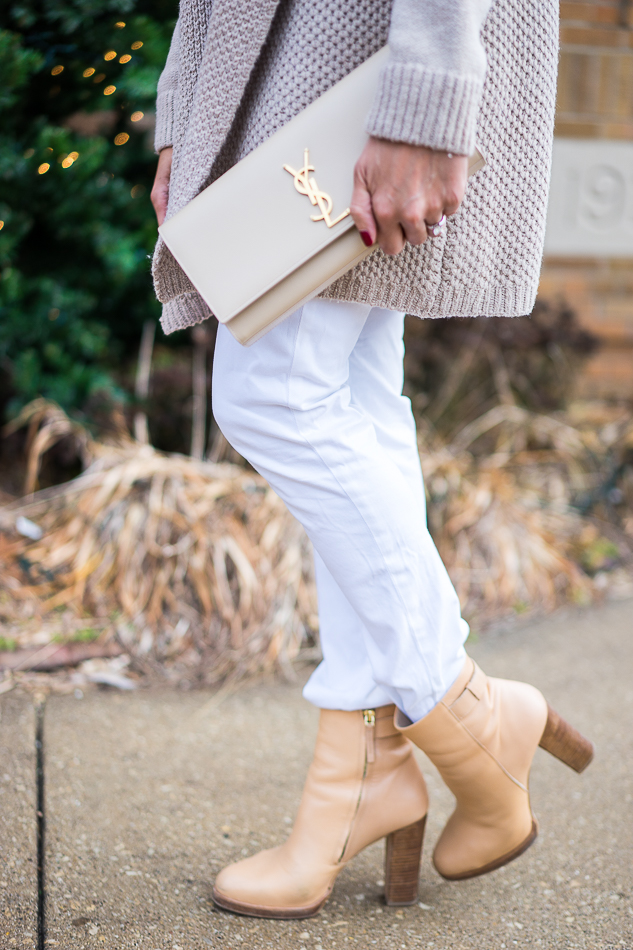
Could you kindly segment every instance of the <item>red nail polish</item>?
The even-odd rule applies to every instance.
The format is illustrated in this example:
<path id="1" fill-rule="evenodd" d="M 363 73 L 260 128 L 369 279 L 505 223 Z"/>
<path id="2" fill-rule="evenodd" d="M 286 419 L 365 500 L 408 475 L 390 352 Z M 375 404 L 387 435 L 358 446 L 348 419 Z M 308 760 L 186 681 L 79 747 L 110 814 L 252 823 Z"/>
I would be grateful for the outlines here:
<path id="1" fill-rule="evenodd" d="M 366 247 L 372 246 L 374 242 L 373 241 L 370 234 L 367 230 L 360 230 L 359 232 L 362 240 Z"/>

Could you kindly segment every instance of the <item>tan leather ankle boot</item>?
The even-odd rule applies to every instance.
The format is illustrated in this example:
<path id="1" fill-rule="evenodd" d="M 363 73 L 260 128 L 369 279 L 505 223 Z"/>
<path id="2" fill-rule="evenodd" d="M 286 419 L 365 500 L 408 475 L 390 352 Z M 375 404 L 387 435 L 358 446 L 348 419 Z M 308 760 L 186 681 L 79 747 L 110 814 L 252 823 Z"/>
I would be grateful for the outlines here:
<path id="1" fill-rule="evenodd" d="M 456 807 L 438 841 L 433 856 L 435 867 L 443 877 L 453 880 L 465 879 L 489 872 L 506 864 L 524 852 L 536 838 L 538 827 L 530 807 L 528 781 L 533 756 L 539 744 L 579 772 L 587 766 L 593 755 L 593 746 L 552 711 L 540 692 L 527 684 L 488 677 L 468 658 L 461 674 L 440 703 L 423 719 L 413 724 L 397 710 L 395 722 L 401 733 L 412 740 L 430 758 L 457 799 Z"/>
<path id="2" fill-rule="evenodd" d="M 416 901 L 420 858 L 428 799 L 424 779 L 415 760 L 411 744 L 393 726 L 395 706 L 385 706 L 377 709 L 353 712 L 322 710 L 314 757 L 308 773 L 299 810 L 291 835 L 283 845 L 259 853 L 222 869 L 216 880 L 212 897 L 220 907 L 246 915 L 275 918 L 300 918 L 315 915 L 327 900 L 337 875 L 352 857 L 378 838 L 387 837 L 386 898 L 390 904 L 407 904 Z"/>

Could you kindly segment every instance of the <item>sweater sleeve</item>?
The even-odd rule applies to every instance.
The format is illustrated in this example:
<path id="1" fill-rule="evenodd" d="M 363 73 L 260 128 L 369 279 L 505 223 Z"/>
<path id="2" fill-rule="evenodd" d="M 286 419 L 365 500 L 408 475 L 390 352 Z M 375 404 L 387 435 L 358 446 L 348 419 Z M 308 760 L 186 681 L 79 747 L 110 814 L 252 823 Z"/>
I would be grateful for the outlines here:
<path id="1" fill-rule="evenodd" d="M 474 150 L 476 122 L 487 65 L 480 33 L 493 0 L 394 0 L 389 35 L 390 59 L 383 71 L 375 100 L 366 125 L 367 132 L 373 136 L 468 155 Z"/>
<path id="2" fill-rule="evenodd" d="M 155 140 L 155 150 L 158 154 L 162 149 L 173 145 L 174 108 L 179 76 L 180 42 L 180 19 L 178 19 L 174 31 L 165 67 L 159 79 L 157 89 Z"/>

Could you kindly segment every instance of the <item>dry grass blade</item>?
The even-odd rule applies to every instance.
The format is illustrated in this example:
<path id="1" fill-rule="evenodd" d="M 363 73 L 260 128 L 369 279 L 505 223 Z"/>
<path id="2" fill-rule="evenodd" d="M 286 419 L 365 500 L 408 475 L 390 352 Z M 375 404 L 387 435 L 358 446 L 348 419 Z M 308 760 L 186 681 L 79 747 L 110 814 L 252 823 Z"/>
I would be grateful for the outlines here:
<path id="1" fill-rule="evenodd" d="M 0 618 L 20 648 L 36 648 L 73 635 L 88 620 L 99 643 L 122 643 L 137 669 L 188 684 L 226 685 L 273 670 L 293 677 L 293 661 L 302 651 L 313 659 L 318 652 L 317 613 L 310 546 L 302 529 L 263 480 L 243 468 L 158 453 L 149 446 L 124 441 L 112 447 L 89 441 L 86 435 L 88 469 L 75 480 L 0 509 Z M 580 494 L 600 490 L 600 459 L 611 453 L 622 471 L 622 453 L 633 450 L 633 424 L 628 413 L 610 417 L 600 426 L 502 404 L 484 413 L 446 443 L 430 426 L 420 425 L 420 451 L 427 489 L 430 528 L 458 592 L 466 618 L 480 623 L 532 609 L 551 609 L 564 601 L 587 602 L 597 590 L 592 577 L 615 546 L 572 503 Z M 66 429 L 57 406 L 48 415 L 40 403 L 21 421 L 38 420 L 31 449 L 38 458 L 47 439 Z M 44 535 L 38 542 L 17 536 L 13 529 L 19 514 L 36 520 Z"/>
<path id="2" fill-rule="evenodd" d="M 119 630 L 128 650 L 172 678 L 210 685 L 274 669 L 289 672 L 291 662 L 303 643 L 313 647 L 315 632 L 310 626 L 316 612 L 308 543 L 289 514 L 261 479 L 235 466 L 213 464 L 157 453 L 147 446 L 126 446 L 101 452 L 82 477 L 43 500 L 35 494 L 24 507 L 12 506 L 12 519 L 25 512 L 36 518 L 45 535 L 39 542 L 16 541 L 9 552 L 0 552 L 0 576 L 20 588 L 42 617 L 65 604 L 79 614 L 111 619 L 109 631 Z M 278 529 L 274 543 L 260 544 L 268 524 L 261 511 L 273 512 Z M 26 585 L 23 567 L 26 562 L 32 583 Z"/>
<path id="3" fill-rule="evenodd" d="M 629 413 L 623 413 L 597 437 L 595 426 L 581 425 L 585 417 L 577 415 L 572 426 L 566 416 L 534 413 L 513 404 L 497 405 L 462 428 L 447 445 L 429 427 L 420 426 L 420 451 L 430 503 L 429 520 L 434 537 L 456 587 L 466 615 L 479 623 L 531 609 L 549 610 L 564 602 L 587 603 L 601 588 L 593 583 L 592 551 L 609 550 L 615 561 L 625 556 L 626 538 L 620 530 L 620 547 L 607 539 L 594 522 L 583 517 L 577 500 L 594 490 L 605 478 L 604 466 L 610 452 L 624 453 L 632 426 Z"/>
<path id="4" fill-rule="evenodd" d="M 28 495 L 35 491 L 43 454 L 61 440 L 68 437 L 72 438 L 85 464 L 92 458 L 91 447 L 92 441 L 87 432 L 82 426 L 71 421 L 62 409 L 53 403 L 41 398 L 33 401 L 23 408 L 17 417 L 4 427 L 3 435 L 9 435 L 23 427 L 28 425 L 27 450 L 27 469 L 23 494 Z"/>

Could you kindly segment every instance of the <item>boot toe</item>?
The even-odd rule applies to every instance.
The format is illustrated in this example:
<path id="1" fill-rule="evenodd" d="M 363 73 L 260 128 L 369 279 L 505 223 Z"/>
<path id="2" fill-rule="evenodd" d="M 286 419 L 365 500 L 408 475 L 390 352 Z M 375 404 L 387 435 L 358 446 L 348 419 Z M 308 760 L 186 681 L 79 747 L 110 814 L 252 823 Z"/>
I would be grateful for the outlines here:
<path id="1" fill-rule="evenodd" d="M 216 879 L 214 887 L 214 895 L 235 902 L 256 905 L 267 905 L 273 900 L 275 883 L 271 881 L 271 870 L 274 865 L 274 855 L 279 849 L 275 848 L 266 850 L 245 859 L 229 865 L 221 870 Z M 277 878 L 278 874 L 273 874 L 273 878 Z"/>
<path id="2" fill-rule="evenodd" d="M 435 848 L 433 855 L 433 864 L 440 875 L 449 880 L 459 880 L 482 875 L 505 865 L 523 853 L 532 843 L 536 837 L 538 825 L 529 812 L 512 829 L 491 828 L 461 821 L 454 816 L 450 819 Z"/>
<path id="3" fill-rule="evenodd" d="M 285 918 L 308 916 L 318 911 L 331 891 L 331 879 L 336 875 L 331 873 L 322 880 L 302 881 L 300 873 L 295 873 L 284 865 L 282 848 L 274 848 L 259 853 L 253 856 L 225 867 L 217 876 L 213 891 L 214 900 L 222 908 L 249 915 Z"/>

